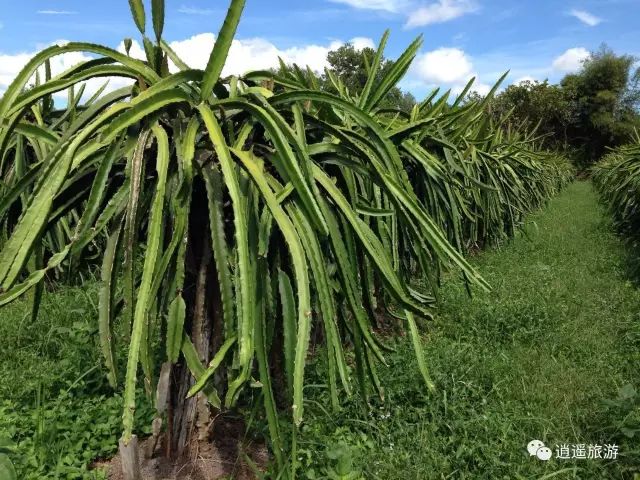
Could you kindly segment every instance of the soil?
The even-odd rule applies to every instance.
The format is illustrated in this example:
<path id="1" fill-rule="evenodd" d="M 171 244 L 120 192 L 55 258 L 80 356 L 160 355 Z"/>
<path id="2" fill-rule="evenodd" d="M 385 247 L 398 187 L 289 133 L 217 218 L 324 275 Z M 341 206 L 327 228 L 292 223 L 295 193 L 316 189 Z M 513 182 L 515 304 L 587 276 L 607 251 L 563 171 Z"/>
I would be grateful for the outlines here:
<path id="1" fill-rule="evenodd" d="M 211 432 L 212 441 L 199 443 L 192 448 L 190 458 L 171 459 L 164 455 L 164 439 L 160 438 L 157 442 L 151 437 L 139 442 L 139 454 L 142 480 L 215 480 L 220 479 L 251 480 L 259 478 L 254 472 L 255 467 L 264 472 L 269 461 L 268 448 L 263 444 L 253 443 L 239 435 L 239 426 L 226 421 L 216 423 Z M 123 480 L 121 461 L 119 454 L 109 460 L 95 462 L 93 468 L 108 471 L 108 480 Z M 253 465 L 249 466 L 248 458 Z"/>

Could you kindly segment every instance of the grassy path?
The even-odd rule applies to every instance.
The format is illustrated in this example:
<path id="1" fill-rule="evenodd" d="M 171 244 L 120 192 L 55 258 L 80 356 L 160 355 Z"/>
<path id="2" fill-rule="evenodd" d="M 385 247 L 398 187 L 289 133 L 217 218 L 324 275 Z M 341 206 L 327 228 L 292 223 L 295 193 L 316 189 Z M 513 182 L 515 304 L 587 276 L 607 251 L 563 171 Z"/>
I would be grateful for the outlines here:
<path id="1" fill-rule="evenodd" d="M 640 403 L 633 393 L 640 385 L 640 293 L 625 276 L 625 249 L 612 233 L 590 183 L 574 183 L 544 211 L 531 217 L 527 238 L 523 236 L 500 249 L 481 254 L 473 261 L 495 290 L 469 299 L 462 285 L 453 281 L 444 287 L 444 309 L 430 329 L 426 352 L 439 392 L 429 399 L 421 393 L 412 354 L 404 343 L 390 359 L 391 367 L 382 377 L 387 389 L 387 402 L 377 407 L 373 415 L 381 421 L 375 426 L 353 405 L 320 427 L 321 417 L 308 428 L 311 446 L 318 443 L 342 445 L 342 456 L 357 458 L 366 478 L 403 479 L 467 478 L 471 479 L 578 478 L 587 480 L 633 478 L 633 472 L 640 472 L 640 430 L 631 438 L 634 428 L 640 428 Z M 619 456 L 616 461 L 587 459 L 541 461 L 526 454 L 526 444 L 538 438 L 555 451 L 555 444 L 619 444 Z"/>

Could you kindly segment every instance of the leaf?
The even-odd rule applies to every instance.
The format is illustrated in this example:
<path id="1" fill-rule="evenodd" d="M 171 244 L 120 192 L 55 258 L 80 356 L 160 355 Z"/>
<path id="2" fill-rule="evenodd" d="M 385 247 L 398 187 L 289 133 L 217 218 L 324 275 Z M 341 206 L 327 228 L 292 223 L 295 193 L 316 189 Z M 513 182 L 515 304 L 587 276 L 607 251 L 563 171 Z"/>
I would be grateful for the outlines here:
<path id="1" fill-rule="evenodd" d="M 3 453 L 0 453 L 0 480 L 17 480 L 17 475 L 14 467 L 11 461 L 7 455 Z"/>
<path id="2" fill-rule="evenodd" d="M 130 107 L 125 111 L 112 120 L 102 133 L 102 142 L 107 143 L 113 141 L 115 137 L 128 127 L 138 122 L 145 117 L 155 113 L 164 107 L 173 103 L 186 102 L 190 100 L 189 96 L 181 90 L 177 89 L 171 89 L 157 92 L 152 96 L 136 103 L 132 102 Z"/>
<path id="3" fill-rule="evenodd" d="M 50 164 L 46 183 L 41 183 L 34 193 L 34 197 L 26 212 L 22 216 L 16 228 L 0 253 L 0 286 L 6 290 L 12 286 L 18 277 L 28 257 L 34 243 L 40 234 L 45 224 L 53 203 L 53 199 L 64 182 L 70 167 L 72 155 L 66 151 Z"/>
<path id="4" fill-rule="evenodd" d="M 164 0 L 152 0 L 152 17 L 154 32 L 156 34 L 156 38 L 159 44 L 160 43 L 162 36 L 164 26 L 165 14 L 165 4 Z"/>
<path id="5" fill-rule="evenodd" d="M 167 172 L 169 160 L 169 146 L 167 134 L 163 128 L 157 125 L 151 128 L 158 144 L 158 153 L 156 167 L 158 178 L 149 220 L 149 231 L 147 235 L 147 244 L 141 282 L 138 291 L 135 306 L 134 319 L 128 356 L 124 396 L 124 407 L 123 422 L 124 430 L 122 439 L 126 445 L 132 437 L 134 413 L 136 408 L 135 397 L 136 380 L 140 349 L 144 327 L 151 301 L 150 293 L 155 271 L 156 259 L 159 252 L 162 220 Z"/>
<path id="6" fill-rule="evenodd" d="M 235 343 L 238 337 L 233 336 L 224 342 L 209 364 L 208 368 L 201 374 L 196 383 L 189 391 L 186 398 L 192 397 L 204 388 L 205 384 L 214 373 L 223 361 L 228 352 Z"/>
<path id="7" fill-rule="evenodd" d="M 222 72 L 224 66 L 245 5 L 245 0 L 232 0 L 230 5 L 222 27 L 217 37 L 205 70 L 205 75 L 201 90 L 201 95 L 200 100 L 205 101 L 211 96 L 214 86 L 218 81 Z"/>
<path id="8" fill-rule="evenodd" d="M 219 106 L 227 106 L 231 108 L 239 108 L 247 111 L 257 118 L 268 132 L 279 154 L 274 159 L 276 166 L 283 177 L 292 183 L 297 193 L 301 197 L 305 209 L 311 217 L 313 225 L 322 233 L 326 233 L 326 224 L 322 216 L 313 188 L 312 179 L 307 177 L 302 170 L 301 164 L 288 142 L 292 142 L 297 146 L 297 151 L 302 155 L 308 155 L 305 148 L 299 143 L 299 139 L 273 107 L 267 103 L 263 103 L 264 108 L 241 99 L 229 99 L 215 102 Z"/>
<path id="9" fill-rule="evenodd" d="M 11 453 L 15 451 L 17 446 L 15 442 L 11 439 L 7 437 L 1 436 L 0 437 L 0 453 Z"/>
<path id="10" fill-rule="evenodd" d="M 427 387 L 431 392 L 435 391 L 435 386 L 430 377 L 424 356 L 424 352 L 422 346 L 422 341 L 418 332 L 413 314 L 409 311 L 404 310 L 407 321 L 411 338 L 419 368 L 419 370 L 424 380 Z"/>
<path id="11" fill-rule="evenodd" d="M 311 330 L 311 313 L 308 271 L 304 249 L 290 219 L 278 202 L 275 194 L 268 184 L 260 166 L 248 152 L 232 149 L 233 153 L 242 163 L 261 193 L 278 226 L 284 237 L 291 256 L 295 274 L 296 290 L 298 298 L 298 326 L 294 364 L 293 393 L 294 401 L 292 407 L 294 423 L 299 426 L 302 421 L 303 407 L 303 392 L 304 374 Z"/>
<path id="12" fill-rule="evenodd" d="M 369 96 L 374 84 L 378 77 L 378 74 L 386 45 L 390 34 L 389 30 L 386 30 L 380 42 L 375 55 L 374 61 L 368 74 L 367 80 L 359 99 L 359 107 L 362 108 L 366 106 Z"/>
<path id="13" fill-rule="evenodd" d="M 183 297 L 179 294 L 172 302 L 170 305 L 167 323 L 167 338 L 166 342 L 167 348 L 167 356 L 169 361 L 173 363 L 177 362 L 182 344 L 183 330 L 186 314 L 186 306 Z"/>
<path id="14" fill-rule="evenodd" d="M 125 51 L 127 55 L 130 55 L 130 51 L 133 43 L 133 40 L 130 38 L 125 38 L 123 42 L 125 49 Z"/>
<path id="15" fill-rule="evenodd" d="M 183 335 L 182 352 L 188 367 L 196 381 L 201 378 L 201 376 L 205 374 L 205 369 L 198 358 L 198 354 L 193 344 L 187 335 Z M 216 390 L 206 385 L 203 392 L 211 404 L 216 408 L 221 408 L 221 402 Z"/>
<path id="16" fill-rule="evenodd" d="M 127 308 L 127 318 L 129 326 L 133 323 L 134 307 L 135 263 L 136 253 L 138 249 L 138 217 L 139 203 L 142 193 L 141 194 L 144 162 L 144 153 L 151 134 L 150 130 L 145 130 L 139 135 L 134 152 L 130 157 L 127 174 L 130 182 L 129 186 L 124 231 L 124 273 L 123 285 L 125 304 Z"/>
<path id="17" fill-rule="evenodd" d="M 180 70 L 184 71 L 189 69 L 189 66 L 183 61 L 180 58 L 177 54 L 165 40 L 160 40 L 160 46 L 164 51 L 168 57 Z"/>
<path id="18" fill-rule="evenodd" d="M 284 471 L 284 460 L 285 454 L 282 442 L 278 411 L 276 405 L 272 386 L 269 363 L 266 344 L 267 340 L 266 328 L 264 315 L 260 315 L 255 325 L 255 332 L 256 356 L 260 380 L 262 385 L 263 401 L 266 414 L 268 427 L 274 455 L 277 467 L 279 471 Z M 259 263 L 258 279 L 263 279 L 267 286 L 270 280 L 268 270 L 265 266 L 265 261 Z M 262 288 L 266 287 L 263 283 Z"/>
<path id="19" fill-rule="evenodd" d="M 233 293 L 233 282 L 229 266 L 232 253 L 227 241 L 224 229 L 225 225 L 223 202 L 224 185 L 218 167 L 212 166 L 203 170 L 209 205 L 209 222 L 211 234 L 212 247 L 220 289 L 225 336 L 229 338 L 234 330 L 234 319 L 235 301 Z"/>
<path id="20" fill-rule="evenodd" d="M 129 0 L 130 9 L 135 23 L 137 27 L 141 34 L 145 35 L 145 23 L 146 23 L 144 6 L 142 0 Z"/>
<path id="21" fill-rule="evenodd" d="M 329 372 L 329 383 L 332 406 L 337 410 L 339 403 L 336 382 L 336 369 L 339 374 L 345 392 L 350 396 L 351 390 L 347 366 L 336 322 L 336 308 L 331 289 L 326 257 L 323 254 L 320 243 L 311 226 L 299 208 L 292 206 L 289 209 L 296 229 L 305 247 L 314 278 L 315 288 L 323 321 L 326 338 Z"/>
<path id="22" fill-rule="evenodd" d="M 278 270 L 278 276 L 280 297 L 282 308 L 282 314 L 284 345 L 285 371 L 289 388 L 292 392 L 293 386 L 295 346 L 296 345 L 297 331 L 295 315 L 295 309 L 294 294 L 289 277 L 285 272 Z"/>
<path id="23" fill-rule="evenodd" d="M 249 252 L 249 242 L 247 206 L 247 201 L 241 190 L 235 166 L 218 121 L 211 110 L 206 105 L 202 104 L 198 108 L 203 119 L 216 153 L 218 157 L 225 184 L 231 198 L 238 256 L 236 295 L 240 300 L 237 310 L 237 329 L 239 349 L 238 361 L 242 369 L 241 375 L 230 385 L 226 401 L 227 405 L 231 404 L 235 398 L 241 385 L 248 379 L 250 366 L 254 349 L 252 337 L 254 332 L 255 313 L 254 306 L 254 288 L 255 280 L 252 275 L 253 265 Z"/>
<path id="24" fill-rule="evenodd" d="M 108 379 L 110 384 L 114 389 L 117 385 L 117 375 L 113 333 L 112 328 L 112 323 L 115 316 L 114 310 L 115 306 L 115 300 L 114 302 L 118 271 L 116 257 L 121 236 L 122 227 L 121 223 L 109 237 L 105 249 L 101 272 L 101 283 L 99 295 L 99 307 L 98 312 L 99 336 L 102 352 L 108 372 Z"/>

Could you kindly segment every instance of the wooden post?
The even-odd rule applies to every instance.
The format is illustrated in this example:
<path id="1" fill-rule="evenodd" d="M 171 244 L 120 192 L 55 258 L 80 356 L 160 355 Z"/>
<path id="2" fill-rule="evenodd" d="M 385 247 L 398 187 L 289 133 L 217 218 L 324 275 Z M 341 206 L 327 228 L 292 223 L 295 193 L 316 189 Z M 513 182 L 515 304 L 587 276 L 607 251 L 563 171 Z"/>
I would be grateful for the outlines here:
<path id="1" fill-rule="evenodd" d="M 119 449 L 122 465 L 123 480 L 142 480 L 140 468 L 138 445 L 138 440 L 136 435 L 133 435 L 130 441 L 125 445 L 124 441 L 120 438 L 119 445 Z"/>

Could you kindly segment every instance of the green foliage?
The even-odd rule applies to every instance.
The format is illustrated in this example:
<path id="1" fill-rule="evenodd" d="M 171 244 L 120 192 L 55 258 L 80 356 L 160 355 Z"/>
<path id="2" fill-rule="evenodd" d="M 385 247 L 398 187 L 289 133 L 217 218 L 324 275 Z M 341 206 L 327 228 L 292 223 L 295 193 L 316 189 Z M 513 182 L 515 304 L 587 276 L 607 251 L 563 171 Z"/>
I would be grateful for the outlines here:
<path id="1" fill-rule="evenodd" d="M 512 84 L 499 94 L 491 104 L 492 114 L 498 118 L 502 118 L 508 115 L 508 125 L 517 128 L 524 128 L 545 137 L 543 141 L 546 146 L 557 149 L 569 149 L 568 129 L 575 123 L 575 105 L 571 98 L 561 86 L 551 84 L 547 81 L 541 82 L 528 80 L 517 84 Z"/>
<path id="2" fill-rule="evenodd" d="M 314 472 L 313 478 L 335 463 L 327 454 L 336 447 L 350 452 L 354 470 L 365 478 L 426 480 L 446 478 L 499 479 L 536 479 L 562 471 L 557 478 L 634 478 L 639 472 L 638 429 L 640 417 L 637 389 L 640 384 L 640 363 L 638 308 L 640 293 L 625 276 L 625 248 L 612 230 L 589 182 L 576 182 L 551 202 L 548 208 L 529 217 L 526 233 L 500 248 L 474 256 L 475 264 L 495 288 L 491 294 L 469 298 L 464 283 L 451 278 L 441 288 L 442 308 L 423 339 L 437 391 L 431 395 L 418 388 L 418 373 L 405 367 L 413 349 L 409 339 L 387 339 L 397 350 L 386 357 L 390 366 L 379 371 L 386 389 L 386 402 L 372 401 L 370 410 L 364 413 L 356 401 L 347 402 L 339 413 L 327 411 L 328 395 L 319 387 L 309 390 L 309 420 L 298 439 L 304 465 Z M 620 455 L 617 460 L 552 460 L 546 464 L 528 456 L 525 444 L 537 437 L 555 449 L 555 443 L 618 444 Z M 327 370 L 320 358 L 310 382 L 322 382 Z"/>
<path id="3" fill-rule="evenodd" d="M 381 56 L 376 76 L 370 75 L 371 64 L 376 55 L 376 51 L 368 47 L 358 50 L 352 44 L 348 43 L 328 53 L 327 58 L 329 65 L 328 70 L 339 78 L 350 94 L 357 95 L 361 93 L 370 79 L 377 81 L 385 77 L 395 62 Z M 414 96 L 408 92 L 402 92 L 400 88 L 394 87 L 388 93 L 381 106 L 395 108 L 409 113 L 417 102 Z M 322 80 L 323 86 L 333 93 L 338 93 L 328 77 L 329 73 L 326 73 Z"/>
<path id="4" fill-rule="evenodd" d="M 570 74 L 563 78 L 559 85 L 552 85 L 547 82 L 527 81 L 509 87 L 489 103 L 488 110 L 498 120 L 508 117 L 505 126 L 525 129 L 540 135 L 544 144 L 549 148 L 566 152 L 580 169 L 585 169 L 602 157 L 608 149 L 618 147 L 631 141 L 634 129 L 640 127 L 640 69 L 635 66 L 636 59 L 628 55 L 618 55 L 604 45 L 586 60 L 578 73 Z"/>
<path id="5" fill-rule="evenodd" d="M 112 386 L 124 383 L 123 441 L 130 441 L 141 413 L 140 386 L 152 397 L 163 361 L 172 365 L 171 414 L 185 405 L 187 391 L 219 410 L 238 409 L 254 385 L 258 388 L 277 469 L 284 475 L 295 477 L 295 434 L 304 421 L 306 367 L 311 347 L 323 342 L 329 371 L 326 379 L 334 410 L 342 393 L 351 394 L 352 382 L 346 352 L 353 348 L 356 379 L 364 405 L 371 385 L 381 399 L 385 394 L 378 372 L 388 349 L 376 332 L 380 313 L 402 319 L 411 338 L 422 390 L 438 390 L 429 375 L 415 319 L 431 318 L 442 271 L 455 271 L 463 277 L 468 288 L 489 286 L 464 257 L 467 250 L 513 237 L 528 212 L 538 208 L 570 181 L 573 172 L 566 161 L 542 150 L 535 136 L 503 129 L 484 115 L 485 100 L 462 105 L 463 94 L 452 104 L 432 96 L 409 111 L 387 107 L 387 99 L 407 72 L 422 43 L 417 38 L 394 63 L 383 60 L 386 33 L 377 52 L 362 55 L 368 76 L 361 88 L 347 89 L 341 78 L 326 71 L 335 92 L 324 91 L 317 74 L 284 64 L 279 72 L 253 72 L 241 78 L 220 78 L 245 2 L 233 0 L 205 71 L 189 69 L 162 40 L 163 2 L 152 2 L 156 44 L 144 36 L 145 62 L 105 47 L 81 43 L 53 46 L 33 57 L 0 100 L 0 305 L 3 309 L 35 288 L 31 310 L 37 313 L 45 284 L 82 266 L 102 264 L 97 324 L 89 326 L 98 337 Z M 51 57 L 67 52 L 83 52 L 101 57 L 81 64 L 27 91 L 24 86 Z M 82 82 L 102 75 L 132 79 L 132 86 L 82 102 Z M 169 421 L 168 439 L 177 455 L 195 443 L 175 433 L 181 428 L 197 434 L 197 426 L 209 422 L 202 408 L 191 425 Z M 143 2 L 130 0 L 134 20 L 144 35 L 145 17 Z M 50 95 L 67 90 L 70 98 L 65 109 L 50 110 Z M 292 424 L 284 437 L 278 408 L 287 410 Z M 339 461 L 333 474 L 349 477 L 346 461 Z M 169 59 L 181 70 L 171 74 Z M 126 355 L 126 367 L 117 364 Z"/>
<path id="6" fill-rule="evenodd" d="M 13 453 L 15 448 L 15 444 L 9 439 L 5 437 L 0 437 L 0 478 L 4 480 L 17 480 L 17 474 L 14 466 L 9 455 Z"/>
<path id="7" fill-rule="evenodd" d="M 619 148 L 605 156 L 602 161 L 593 167 L 592 171 L 594 183 L 600 191 L 603 200 L 607 205 L 614 218 L 616 225 L 620 231 L 629 236 L 632 242 L 632 248 L 637 249 L 640 230 L 640 137 L 637 137 L 635 143 Z"/>
<path id="8" fill-rule="evenodd" d="M 640 196 L 640 137 L 636 134 L 634 142 L 616 149 L 603 157 L 601 161 L 592 167 L 591 171 L 594 183 L 599 190 L 602 202 L 606 205 L 614 221 L 614 225 L 620 233 L 624 235 L 628 249 L 628 268 L 629 274 L 637 282 L 640 278 L 640 257 L 639 253 L 640 239 L 640 213 L 638 205 L 638 200 Z"/>
<path id="9" fill-rule="evenodd" d="M 16 443 L 15 451 L 11 457 L 21 478 L 27 480 L 46 479 L 90 479 L 103 478 L 100 471 L 92 472 L 91 468 L 95 460 L 111 458 L 117 451 L 117 444 L 121 429 L 121 414 L 123 406 L 122 395 L 87 396 L 81 392 L 87 387 L 80 382 L 72 388 L 80 392 L 78 396 L 72 391 L 61 391 L 57 397 L 40 399 L 36 405 L 22 405 L 6 400 L 0 403 L 0 430 L 9 434 Z M 141 435 L 151 435 L 150 421 L 153 415 L 150 407 L 146 404 L 138 409 L 137 422 L 142 427 L 135 430 Z"/>
<path id="10" fill-rule="evenodd" d="M 123 403 L 121 392 L 111 390 L 102 371 L 97 339 L 97 285 L 89 280 L 81 287 L 66 287 L 57 293 L 44 293 L 41 313 L 35 323 L 29 321 L 30 304 L 23 300 L 3 308 L 0 335 L 3 339 L 0 351 L 3 360 L 0 364 L 0 453 L 5 454 L 14 463 L 18 478 L 27 480 L 46 479 L 93 479 L 104 478 L 98 473 L 89 470 L 95 460 L 108 458 L 116 452 L 118 436 L 121 432 L 121 415 Z M 151 405 L 141 394 L 142 401 L 137 412 L 136 431 L 142 435 L 150 433 Z M 116 325 L 115 335 L 120 338 L 125 334 L 121 325 Z M 14 446 L 5 452 L 4 438 L 9 439 Z M 120 350 L 116 354 L 121 363 L 127 353 Z"/>
<path id="11" fill-rule="evenodd" d="M 569 133 L 574 139 L 576 146 L 582 146 L 582 154 L 592 162 L 600 158 L 606 151 L 606 147 L 617 147 L 630 141 L 634 130 L 640 125 L 640 117 L 637 111 L 639 90 L 637 80 L 640 76 L 640 67 L 634 70 L 635 58 L 627 55 L 617 55 L 604 45 L 599 51 L 595 52 L 585 62 L 579 74 L 569 75 L 562 80 L 562 85 L 575 105 L 576 120 Z"/>

